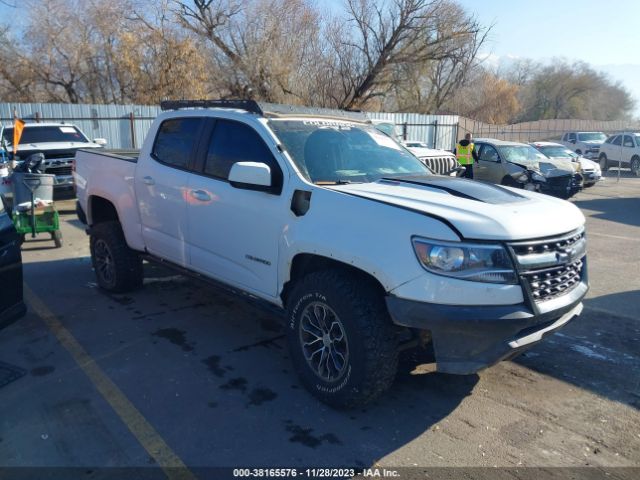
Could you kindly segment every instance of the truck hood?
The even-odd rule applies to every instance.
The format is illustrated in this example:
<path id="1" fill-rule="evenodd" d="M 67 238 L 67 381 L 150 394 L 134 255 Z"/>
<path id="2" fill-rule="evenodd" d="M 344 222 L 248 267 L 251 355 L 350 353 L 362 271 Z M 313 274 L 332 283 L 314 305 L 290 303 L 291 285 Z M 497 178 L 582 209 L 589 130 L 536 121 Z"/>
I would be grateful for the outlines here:
<path id="1" fill-rule="evenodd" d="M 453 157 L 454 155 L 450 152 L 443 150 L 439 149 L 435 149 L 420 147 L 406 147 L 409 151 L 419 158 L 424 157 Z"/>
<path id="2" fill-rule="evenodd" d="M 46 151 L 61 150 L 95 148 L 101 148 L 101 145 L 91 142 L 45 142 L 43 143 L 20 144 L 18 148 L 18 152 L 25 151 Z"/>
<path id="3" fill-rule="evenodd" d="M 333 190 L 438 218 L 451 225 L 466 239 L 497 240 L 517 240 L 538 238 L 559 235 L 576 229 L 584 224 L 584 216 L 576 206 L 569 202 L 545 195 L 473 180 L 433 175 L 431 176 L 411 176 L 381 180 L 371 183 L 340 185 L 329 187 Z"/>

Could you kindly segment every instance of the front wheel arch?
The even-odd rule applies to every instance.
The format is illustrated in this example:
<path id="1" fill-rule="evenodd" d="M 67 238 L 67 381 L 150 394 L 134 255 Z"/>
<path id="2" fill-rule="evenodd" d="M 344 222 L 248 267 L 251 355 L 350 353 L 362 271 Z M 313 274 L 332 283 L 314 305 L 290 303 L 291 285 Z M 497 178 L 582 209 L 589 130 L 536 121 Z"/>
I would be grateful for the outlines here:
<path id="1" fill-rule="evenodd" d="M 370 285 L 382 296 L 387 292 L 381 281 L 373 275 L 353 265 L 334 259 L 320 255 L 307 253 L 299 253 L 294 256 L 291 262 L 288 281 L 283 285 L 280 296 L 283 304 L 286 308 L 288 297 L 294 284 L 308 274 L 319 271 L 328 270 L 336 270 L 346 272 L 358 277 L 361 281 Z"/>

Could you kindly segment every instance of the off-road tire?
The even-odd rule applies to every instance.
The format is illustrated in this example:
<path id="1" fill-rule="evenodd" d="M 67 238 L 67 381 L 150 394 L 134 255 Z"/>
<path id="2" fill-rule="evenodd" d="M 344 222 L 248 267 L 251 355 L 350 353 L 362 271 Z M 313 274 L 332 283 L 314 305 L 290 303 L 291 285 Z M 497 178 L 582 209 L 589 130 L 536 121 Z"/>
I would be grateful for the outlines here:
<path id="1" fill-rule="evenodd" d="M 350 272 L 337 270 L 325 270 L 309 274 L 296 283 L 288 296 L 286 329 L 292 361 L 304 386 L 321 401 L 335 408 L 352 408 L 369 403 L 390 387 L 395 378 L 398 362 L 398 351 L 397 328 L 392 324 L 381 292 L 366 280 Z M 301 331 L 301 320 L 307 306 L 325 303 L 336 315 L 345 331 L 348 347 L 348 354 L 343 373 L 331 381 L 325 380 L 312 368 L 303 351 Z"/>
<path id="2" fill-rule="evenodd" d="M 601 153 L 599 157 L 599 163 L 601 171 L 604 172 L 608 171 L 609 167 L 609 163 L 607 157 L 605 153 Z"/>
<path id="3" fill-rule="evenodd" d="M 141 256 L 135 251 L 129 248 L 124 237 L 120 223 L 115 220 L 94 225 L 91 229 L 90 246 L 92 262 L 99 287 L 110 292 L 121 293 L 131 291 L 141 287 L 143 282 L 143 268 Z M 110 275 L 106 274 L 102 262 L 105 255 L 109 257 L 110 267 Z"/>

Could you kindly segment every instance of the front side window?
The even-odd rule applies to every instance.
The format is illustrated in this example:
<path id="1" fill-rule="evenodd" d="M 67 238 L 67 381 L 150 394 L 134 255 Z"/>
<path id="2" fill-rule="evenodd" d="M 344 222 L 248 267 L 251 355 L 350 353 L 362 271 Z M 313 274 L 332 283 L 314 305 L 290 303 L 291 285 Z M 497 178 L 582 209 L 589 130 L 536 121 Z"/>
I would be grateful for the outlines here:
<path id="1" fill-rule="evenodd" d="M 622 136 L 620 135 L 616 135 L 613 139 L 611 143 L 612 143 L 612 145 L 620 146 L 621 144 Z"/>
<path id="2" fill-rule="evenodd" d="M 177 168 L 183 169 L 187 168 L 191 156 L 199 135 L 199 130 L 202 123 L 202 118 L 196 117 L 187 117 L 185 118 L 177 118 L 166 120 L 159 127 L 154 143 L 151 156 L 158 161 L 167 165 Z"/>
<path id="3" fill-rule="evenodd" d="M 295 120 L 271 119 L 269 125 L 289 153 L 298 168 L 308 180 L 314 183 L 364 183 L 373 182 L 385 177 L 431 174 L 430 170 L 412 154 L 393 139 L 372 126 L 340 120 L 323 119 Z"/>
<path id="4" fill-rule="evenodd" d="M 575 141 L 576 139 L 576 134 L 574 133 L 570 133 L 568 137 L 568 140 L 571 141 Z"/>
<path id="5" fill-rule="evenodd" d="M 228 180 L 229 174 L 233 165 L 238 162 L 253 162 L 267 164 L 271 169 L 273 193 L 280 193 L 282 186 L 282 172 L 280 168 L 268 147 L 257 132 L 251 127 L 243 123 L 226 120 L 217 120 L 210 141 L 205 162 L 204 173 L 213 177 L 223 180 Z"/>
<path id="6" fill-rule="evenodd" d="M 499 162 L 499 156 L 497 150 L 493 146 L 487 145 L 483 145 L 480 152 L 479 156 L 479 160 L 494 162 Z"/>

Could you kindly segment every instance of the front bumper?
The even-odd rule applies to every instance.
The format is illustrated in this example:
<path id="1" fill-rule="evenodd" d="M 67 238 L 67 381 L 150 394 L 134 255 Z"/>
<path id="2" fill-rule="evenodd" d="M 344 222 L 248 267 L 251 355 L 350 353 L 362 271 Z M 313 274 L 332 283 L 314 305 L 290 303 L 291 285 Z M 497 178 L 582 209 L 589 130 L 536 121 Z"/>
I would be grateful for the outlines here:
<path id="1" fill-rule="evenodd" d="M 504 359 L 512 357 L 541 340 L 544 336 L 562 327 L 582 312 L 582 301 L 588 290 L 586 279 L 565 295 L 546 302 L 532 309 L 528 303 L 513 305 L 489 306 L 465 306 L 436 304 L 404 299 L 392 295 L 386 296 L 388 310 L 394 323 L 407 327 L 431 331 L 434 347 L 437 370 L 444 373 L 461 374 L 470 374 L 492 365 Z"/>
<path id="2" fill-rule="evenodd" d="M 572 196 L 582 189 L 582 178 L 575 176 L 558 177 L 550 178 L 545 182 L 540 184 L 540 192 L 553 196 L 561 198 L 567 198 Z"/>
<path id="3" fill-rule="evenodd" d="M 593 171 L 588 171 L 583 173 L 584 179 L 584 184 L 585 186 L 589 186 L 593 185 L 598 182 L 601 178 L 601 173 Z"/>

